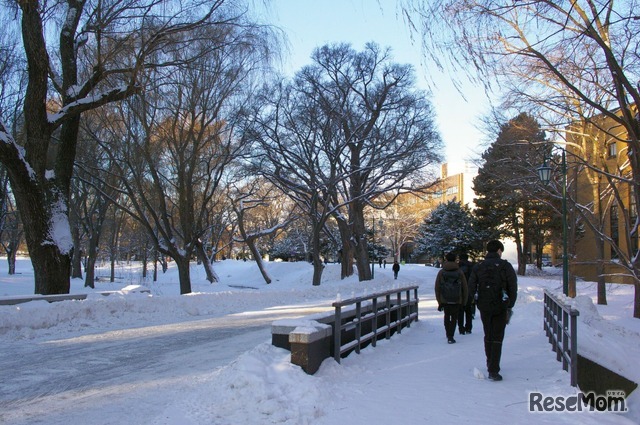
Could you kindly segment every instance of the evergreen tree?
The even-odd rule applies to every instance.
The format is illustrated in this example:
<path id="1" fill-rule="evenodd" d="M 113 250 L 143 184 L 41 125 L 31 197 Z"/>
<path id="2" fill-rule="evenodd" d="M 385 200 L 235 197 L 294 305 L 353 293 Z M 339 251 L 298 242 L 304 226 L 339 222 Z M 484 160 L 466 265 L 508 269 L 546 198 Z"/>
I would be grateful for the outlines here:
<path id="1" fill-rule="evenodd" d="M 420 227 L 416 239 L 416 248 L 414 252 L 414 256 L 426 254 L 432 257 L 439 258 L 450 252 L 460 253 L 464 252 L 471 253 L 477 252 L 478 244 L 484 237 L 476 231 L 473 214 L 467 205 L 463 205 L 457 201 L 450 201 L 438 206 L 424 221 Z"/>
<path id="2" fill-rule="evenodd" d="M 484 162 L 473 182 L 476 195 L 476 213 L 480 228 L 488 229 L 490 238 L 512 237 L 516 244 L 518 259 L 518 274 L 525 275 L 527 261 L 531 261 L 530 255 L 532 246 L 542 247 L 544 235 L 555 222 L 541 219 L 550 215 L 549 210 L 538 200 L 543 197 L 536 169 L 543 159 L 544 153 L 548 148 L 545 135 L 536 119 L 523 112 L 502 126 L 495 142 L 483 153 L 482 158 Z"/>

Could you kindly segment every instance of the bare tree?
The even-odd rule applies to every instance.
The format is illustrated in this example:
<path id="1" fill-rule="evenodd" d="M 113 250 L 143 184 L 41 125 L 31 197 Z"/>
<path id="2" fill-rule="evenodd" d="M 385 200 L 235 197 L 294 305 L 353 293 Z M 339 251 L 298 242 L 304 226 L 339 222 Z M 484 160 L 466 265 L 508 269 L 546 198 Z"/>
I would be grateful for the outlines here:
<path id="1" fill-rule="evenodd" d="M 640 32 L 636 1 L 620 2 L 606 2 L 587 0 L 570 2 L 540 1 L 511 1 L 498 3 L 490 1 L 452 1 L 423 2 L 408 0 L 402 5 L 405 16 L 423 35 L 425 50 L 429 56 L 437 59 L 447 58 L 454 68 L 473 69 L 476 80 L 489 85 L 498 80 L 503 87 L 523 93 L 543 107 L 546 113 L 556 117 L 548 120 L 560 125 L 552 129 L 558 134 L 563 134 L 570 123 L 581 122 L 598 127 L 607 137 L 589 140 L 589 145 L 616 140 L 627 145 L 625 161 L 613 172 L 600 168 L 599 174 L 609 182 L 613 194 L 631 191 L 634 211 L 640 206 L 640 124 L 637 114 L 640 94 L 637 82 L 640 78 L 640 58 L 636 49 Z M 640 318 L 640 258 L 636 247 L 625 252 L 604 233 L 595 234 L 625 258 L 617 261 L 635 281 L 634 317 Z M 638 232 L 638 217 L 628 223 L 625 240 L 633 240 Z M 587 152 L 571 151 L 586 164 L 594 162 Z M 615 125 L 602 125 L 607 120 Z"/>
<path id="2" fill-rule="evenodd" d="M 79 164 L 74 174 L 72 189 L 73 194 L 70 206 L 71 212 L 76 211 L 72 215 L 78 223 L 77 227 L 81 229 L 87 240 L 84 253 L 81 245 L 74 242 L 74 258 L 84 255 L 86 259 L 85 268 L 85 287 L 95 288 L 95 266 L 101 241 L 107 221 L 109 209 L 113 207 L 113 203 L 118 200 L 118 195 L 114 188 L 115 184 L 113 175 L 104 172 L 110 168 L 108 158 L 103 154 L 95 143 L 87 143 L 82 146 L 78 155 Z M 86 145 L 91 151 L 83 150 Z"/>
<path id="3" fill-rule="evenodd" d="M 26 240 L 35 274 L 35 292 L 44 294 L 69 293 L 71 239 L 68 218 L 70 187 L 78 141 L 79 124 L 83 113 L 127 98 L 140 91 L 140 75 L 151 67 L 161 67 L 164 63 L 155 61 L 158 51 L 179 50 L 193 41 L 185 34 L 199 35 L 194 28 L 216 25 L 216 14 L 227 2 L 222 0 L 202 1 L 161 2 L 142 0 L 88 2 L 71 0 L 52 2 L 18 0 L 2 3 L 3 13 L 19 16 L 20 29 L 15 25 L 5 26 L 4 30 L 13 34 L 16 41 L 21 33 L 21 48 L 27 63 L 27 86 L 21 108 L 26 118 L 18 140 L 4 122 L 0 120 L 0 160 L 7 168 L 17 204 L 25 229 Z"/>
<path id="4" fill-rule="evenodd" d="M 362 52 L 357 52 L 347 44 L 317 48 L 312 55 L 313 63 L 298 72 L 292 83 L 263 96 L 265 106 L 259 116 L 257 129 L 251 136 L 260 143 L 262 166 L 269 178 L 281 187 L 284 192 L 293 197 L 302 209 L 308 212 L 313 231 L 314 284 L 319 284 L 319 275 L 323 266 L 319 256 L 319 238 L 328 217 L 332 216 L 337 220 L 343 242 L 343 262 L 347 263 L 354 254 L 360 280 L 371 280 L 366 235 L 364 209 L 383 193 L 405 191 L 423 186 L 430 180 L 424 169 L 439 160 L 440 139 L 433 124 L 433 113 L 425 93 L 415 90 L 413 69 L 407 65 L 399 65 L 392 62 L 389 50 L 381 49 L 376 44 L 368 44 Z"/>
<path id="5" fill-rule="evenodd" d="M 413 202 L 417 195 L 411 194 L 406 194 L 396 198 L 384 212 L 383 228 L 381 230 L 383 237 L 390 245 L 395 260 L 400 261 L 402 248 L 407 244 L 415 239 L 416 235 L 425 215 L 422 202 Z"/>
<path id="6" fill-rule="evenodd" d="M 229 24 L 201 34 L 200 40 L 174 54 L 173 63 L 181 64 L 184 58 L 197 57 L 186 66 L 176 66 L 165 74 L 149 73 L 149 80 L 154 82 L 154 89 L 141 94 L 121 109 L 121 121 L 113 127 L 114 133 L 111 142 L 124 138 L 127 142 L 123 149 L 110 145 L 104 147 L 112 156 L 114 167 L 131 208 L 127 210 L 155 240 L 155 244 L 160 253 L 172 258 L 178 267 L 181 294 L 191 293 L 190 261 L 194 255 L 204 256 L 203 239 L 208 233 L 208 212 L 217 193 L 223 188 L 225 175 L 232 163 L 246 153 L 244 141 L 237 137 L 235 128 L 241 106 L 251 94 L 252 79 L 259 66 L 264 64 L 268 33 L 258 26 Z M 215 273 L 208 273 L 209 279 L 214 281 Z M 209 260 L 204 262 L 205 267 L 211 267 Z"/>
<path id="7" fill-rule="evenodd" d="M 320 285 L 324 265 L 320 255 L 320 242 L 323 229 L 334 208 L 329 195 L 336 192 L 336 184 L 346 177 L 338 174 L 339 149 L 342 149 L 336 138 L 337 130 L 334 123 L 318 106 L 317 100 L 307 92 L 313 88 L 303 80 L 297 79 L 291 85 L 277 84 L 264 90 L 257 98 L 251 118 L 245 133 L 245 137 L 255 143 L 253 165 L 258 172 L 287 195 L 306 216 L 310 230 L 310 245 L 308 251 L 311 255 L 314 271 L 312 282 L 315 286 Z"/>
<path id="8" fill-rule="evenodd" d="M 9 31 L 1 31 L 0 36 L 0 126 L 5 125 L 6 129 L 14 139 L 19 137 L 19 128 L 25 119 L 18 106 L 23 96 L 25 83 L 23 70 L 25 65 L 18 52 L 18 44 Z M 24 231 L 9 182 L 8 172 L 4 165 L 0 165 L 0 242 L 7 256 L 9 274 L 15 274 L 15 263 L 17 252 L 24 237 Z M 11 17 L 3 14 L 0 18 L 0 24 L 5 28 L 11 28 L 12 24 Z"/>
<path id="9" fill-rule="evenodd" d="M 260 250 L 257 243 L 260 239 L 276 235 L 284 229 L 295 217 L 290 210 L 288 217 L 273 216 L 269 213 L 271 209 L 270 205 L 278 198 L 271 193 L 275 190 L 260 179 L 256 179 L 241 187 L 236 187 L 230 194 L 232 207 L 237 217 L 238 230 L 240 235 L 239 242 L 247 245 L 266 283 L 270 284 L 272 280 L 265 268 Z"/>
<path id="10" fill-rule="evenodd" d="M 19 247 L 23 240 L 24 230 L 10 190 L 6 170 L 0 166 L 0 242 L 7 256 L 8 270 L 9 275 L 15 274 L 16 258 Z"/>
<path id="11" fill-rule="evenodd" d="M 390 51 L 368 43 L 362 52 L 358 52 L 346 45 L 326 46 L 316 50 L 313 55 L 315 65 L 303 71 L 303 75 L 316 89 L 316 96 L 338 128 L 341 145 L 340 173 L 349 177 L 340 183 L 341 195 L 348 202 L 349 222 L 351 233 L 349 240 L 354 241 L 354 254 L 360 280 L 371 280 L 366 235 L 365 209 L 383 194 L 419 189 L 434 183 L 435 179 L 424 171 L 440 160 L 439 149 L 441 141 L 433 123 L 433 112 L 424 92 L 416 90 L 413 70 L 410 66 L 393 63 Z"/>

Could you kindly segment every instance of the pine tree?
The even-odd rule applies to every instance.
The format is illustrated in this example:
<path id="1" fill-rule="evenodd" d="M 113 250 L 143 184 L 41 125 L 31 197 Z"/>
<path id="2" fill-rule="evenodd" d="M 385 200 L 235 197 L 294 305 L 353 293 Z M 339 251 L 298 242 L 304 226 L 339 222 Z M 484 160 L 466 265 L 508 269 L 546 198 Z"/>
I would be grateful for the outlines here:
<path id="1" fill-rule="evenodd" d="M 524 275 L 533 243 L 541 248 L 544 244 L 541 240 L 546 230 L 555 222 L 540 219 L 541 215 L 548 217 L 549 212 L 539 200 L 542 196 L 540 183 L 536 171 L 537 166 L 541 163 L 548 145 L 545 135 L 535 118 L 525 113 L 521 113 L 503 125 L 495 141 L 482 155 L 484 162 L 473 182 L 476 195 L 476 213 L 480 227 L 488 230 L 491 238 L 511 237 L 516 243 L 518 259 L 518 274 Z"/>
<path id="2" fill-rule="evenodd" d="M 472 253 L 477 251 L 479 241 L 483 239 L 482 235 L 477 232 L 474 224 L 475 220 L 469 207 L 457 201 L 450 201 L 438 206 L 424 221 L 420 227 L 416 239 L 416 248 L 413 256 L 426 255 L 438 258 L 449 252 L 463 253 L 462 252 Z"/>

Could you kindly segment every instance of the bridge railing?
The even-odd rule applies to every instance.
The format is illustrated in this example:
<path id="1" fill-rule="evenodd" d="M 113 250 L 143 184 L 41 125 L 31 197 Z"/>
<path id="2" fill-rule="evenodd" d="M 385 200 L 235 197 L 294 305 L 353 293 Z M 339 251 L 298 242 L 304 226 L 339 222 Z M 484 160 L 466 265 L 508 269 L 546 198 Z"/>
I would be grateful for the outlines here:
<path id="1" fill-rule="evenodd" d="M 549 291 L 545 289 L 544 294 L 544 329 L 554 352 L 556 352 L 557 360 L 562 362 L 563 369 L 570 372 L 571 385 L 576 387 L 578 378 L 577 369 L 577 318 L 579 315 L 579 311 L 565 304 Z"/>
<path id="2" fill-rule="evenodd" d="M 410 327 L 412 321 L 418 321 L 418 286 L 411 286 L 371 294 L 334 302 L 335 314 L 333 330 L 334 343 L 333 356 L 339 364 L 342 354 L 354 351 L 359 354 L 361 348 L 369 343 L 375 347 L 377 339 L 382 335 L 387 339 L 396 331 L 400 334 L 403 327 Z M 355 307 L 355 316 L 350 315 L 350 320 L 344 320 L 342 308 L 351 306 Z M 363 311 L 363 304 L 372 306 Z M 347 335 L 353 333 L 352 338 Z"/>
<path id="3" fill-rule="evenodd" d="M 335 312 L 320 313 L 296 319 L 282 319 L 272 323 L 272 344 L 291 351 L 291 363 L 301 366 L 306 373 L 314 374 L 325 359 L 332 357 L 340 364 L 340 359 L 354 351 L 359 353 L 360 349 L 370 344 L 375 347 L 377 339 L 388 338 L 396 332 L 400 333 L 404 327 L 409 327 L 413 321 L 418 321 L 418 286 L 412 286 L 378 292 L 363 296 L 334 302 L 332 306 Z"/>

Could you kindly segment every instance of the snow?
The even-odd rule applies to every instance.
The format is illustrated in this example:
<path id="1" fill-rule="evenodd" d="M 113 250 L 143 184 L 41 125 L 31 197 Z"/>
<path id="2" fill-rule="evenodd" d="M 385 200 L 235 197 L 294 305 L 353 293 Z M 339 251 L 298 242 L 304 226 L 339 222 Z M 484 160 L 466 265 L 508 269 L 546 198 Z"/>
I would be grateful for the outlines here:
<path id="1" fill-rule="evenodd" d="M 165 275 L 160 270 L 158 283 L 142 278 L 137 264 L 119 264 L 116 283 L 105 281 L 109 264 L 101 264 L 95 290 L 84 288 L 81 279 L 72 280 L 72 293 L 89 293 L 87 300 L 50 303 L 39 301 L 0 307 L 0 368 L 15 378 L 3 380 L 0 396 L 0 423 L 23 424 L 162 424 L 166 425 L 227 424 L 344 424 L 410 423 L 622 424 L 640 423 L 640 396 L 634 392 L 627 400 L 628 413 L 573 412 L 533 413 L 528 412 L 529 393 L 536 391 L 548 396 L 570 396 L 579 391 L 569 385 L 569 375 L 556 360 L 542 328 L 542 290 L 561 291 L 559 269 L 550 268 L 536 276 L 519 277 L 519 298 L 506 334 L 501 365 L 502 383 L 485 379 L 482 327 L 478 317 L 471 335 L 456 335 L 457 344 L 446 344 L 441 313 L 437 312 L 433 287 L 438 269 L 417 265 L 403 265 L 395 282 L 390 268 L 376 268 L 375 281 L 358 283 L 357 276 L 341 281 L 339 264 L 327 264 L 320 287 L 311 286 L 312 268 L 308 263 L 265 262 L 273 283 L 266 286 L 254 262 L 229 260 L 213 264 L 222 281 L 209 285 L 202 266 L 192 265 L 192 294 L 180 297 L 176 268 L 172 265 Z M 304 316 L 329 308 L 334 300 L 414 284 L 420 285 L 420 320 L 393 337 L 337 362 L 327 358 L 315 375 L 308 375 L 290 362 L 290 352 L 270 345 L 270 322 Z M 640 372 L 636 366 L 640 353 L 640 320 L 633 318 L 633 287 L 609 284 L 607 306 L 595 306 L 596 284 L 580 282 L 577 299 L 569 300 L 580 312 L 578 328 L 579 352 L 640 383 Z M 81 348 L 88 342 L 90 361 L 114 365 L 106 385 L 89 386 L 98 379 L 97 372 L 81 374 L 77 369 L 87 367 L 77 355 L 52 370 L 39 366 L 12 371 L 6 365 L 32 354 L 46 356 L 50 347 Z M 212 323 L 231 329 L 234 322 L 245 328 L 260 323 L 253 331 L 200 347 L 192 343 L 182 347 L 180 356 L 151 356 L 145 345 L 154 336 L 167 343 L 186 330 L 209 329 Z M 6 261 L 0 261 L 0 298 L 33 294 L 33 273 L 28 259 L 19 259 L 16 276 L 7 276 Z M 18 393 L 29 381 L 49 383 L 59 376 L 86 381 L 86 388 L 53 387 L 39 395 Z M 133 363 L 126 376 L 119 376 L 115 357 L 123 356 Z M 317 328 L 317 323 L 295 320 L 302 327 Z M 114 291 L 108 296 L 98 295 L 102 291 Z M 136 344 L 119 346 L 130 340 Z"/>
<path id="2" fill-rule="evenodd" d="M 45 244 L 52 243 L 57 246 L 60 252 L 65 253 L 70 252 L 73 247 L 73 240 L 68 219 L 67 207 L 62 199 L 58 199 L 52 206 L 49 226 L 50 230 L 49 235 L 49 241 L 44 242 Z"/>
<path id="3" fill-rule="evenodd" d="M 108 91 L 96 93 L 74 101 L 69 103 L 63 107 L 56 113 L 48 113 L 48 122 L 51 124 L 57 124 L 65 118 L 74 109 L 78 107 L 94 104 L 99 104 L 106 98 L 117 95 L 120 93 L 125 93 L 129 88 L 125 85 L 121 85 L 115 87 Z"/>

